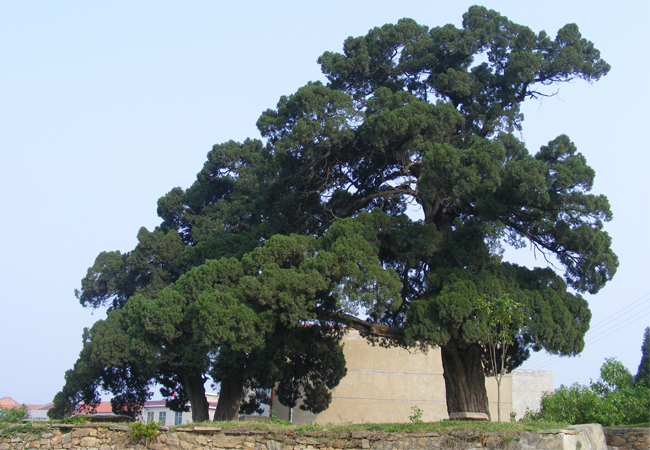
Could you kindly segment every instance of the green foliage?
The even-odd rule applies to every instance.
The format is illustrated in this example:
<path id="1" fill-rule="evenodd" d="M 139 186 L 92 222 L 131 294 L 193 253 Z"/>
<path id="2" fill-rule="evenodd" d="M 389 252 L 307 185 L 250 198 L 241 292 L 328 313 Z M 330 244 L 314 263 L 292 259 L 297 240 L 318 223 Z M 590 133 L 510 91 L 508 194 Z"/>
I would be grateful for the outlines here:
<path id="1" fill-rule="evenodd" d="M 527 421 L 545 421 L 568 422 L 573 424 L 594 423 L 599 423 L 604 426 L 623 425 L 650 421 L 650 389 L 641 384 L 634 385 L 632 375 L 620 362 L 612 358 L 608 358 L 601 368 L 601 377 L 595 382 L 591 382 L 589 387 L 575 383 L 569 387 L 562 386 L 554 392 L 544 394 L 541 401 L 541 407 L 539 412 L 532 412 L 528 411 L 522 420 Z"/>
<path id="2" fill-rule="evenodd" d="M 417 406 L 413 406 L 411 409 L 411 414 L 408 418 L 411 423 L 421 423 L 422 419 L 423 411 L 419 408 Z"/>
<path id="3" fill-rule="evenodd" d="M 296 426 L 296 433 L 302 433 L 312 431 L 318 431 L 322 430 L 322 426 L 311 424 L 308 424 L 304 425 L 300 425 Z"/>
<path id="4" fill-rule="evenodd" d="M 11 423 L 16 423 L 28 418 L 29 414 L 26 405 L 22 405 L 18 407 L 8 408 L 0 408 L 0 422 Z"/>
<path id="5" fill-rule="evenodd" d="M 78 360 L 72 369 L 65 372 L 65 384 L 62 390 L 54 396 L 54 407 L 48 411 L 48 418 L 62 420 L 69 418 L 75 412 L 93 412 L 101 400 L 99 390 L 110 392 L 115 396 L 111 401 L 113 413 L 136 417 L 143 405 L 152 396 L 147 390 L 156 372 L 152 368 L 138 364 L 128 351 L 128 336 L 121 324 L 123 312 L 119 309 L 115 309 L 109 313 L 106 319 L 97 321 L 90 329 L 86 328 L 83 333 L 83 346 Z"/>
<path id="6" fill-rule="evenodd" d="M 291 422 L 280 419 L 272 419 L 272 423 L 276 425 L 287 426 L 291 426 L 294 424 Z"/>
<path id="7" fill-rule="evenodd" d="M 81 291 L 75 289 L 75 294 L 83 306 L 91 306 L 95 308 L 108 305 L 110 309 L 121 308 L 129 297 L 136 294 L 141 294 L 149 297 L 154 296 L 163 288 L 177 277 L 175 263 L 183 250 L 183 246 L 178 234 L 174 231 L 167 233 L 157 230 L 150 232 L 143 226 L 137 234 L 138 243 L 134 251 L 124 254 L 118 252 L 103 252 L 98 255 L 94 264 L 88 271 L 86 276 L 81 283 L 82 287 Z"/>
<path id="8" fill-rule="evenodd" d="M 488 364 L 484 364 L 497 381 L 498 397 L 498 421 L 501 422 L 501 410 L 500 406 L 501 394 L 500 390 L 502 378 L 507 371 L 508 349 L 515 342 L 515 337 L 523 325 L 525 318 L 522 304 L 510 299 L 509 294 L 505 294 L 501 297 L 491 299 L 484 297 L 477 302 L 477 327 L 486 329 L 487 336 L 486 343 L 488 355 Z"/>
<path id="9" fill-rule="evenodd" d="M 276 422 L 272 419 L 267 421 L 247 421 L 209 422 L 188 424 L 176 427 L 178 431 L 199 425 L 209 427 L 218 427 L 224 430 L 231 429 L 243 429 L 285 433 L 293 431 L 297 434 L 309 433 L 309 437 L 340 438 L 348 438 L 353 431 L 361 431 L 405 433 L 415 433 L 436 432 L 443 436 L 457 430 L 477 430 L 484 434 L 493 433 L 506 433 L 514 435 L 520 432 L 536 432 L 542 430 L 557 430 L 566 428 L 568 423 L 534 422 L 503 423 L 491 422 L 481 422 L 446 420 L 442 421 L 413 423 L 409 422 L 401 423 L 365 423 L 353 424 L 349 422 L 336 424 L 321 424 L 297 425 L 284 421 Z"/>
<path id="10" fill-rule="evenodd" d="M 42 424 L 30 423 L 13 423 L 4 421 L 0 421 L 0 437 L 6 438 L 17 437 L 23 437 L 27 435 L 35 436 L 40 438 L 41 432 L 49 431 Z"/>
<path id="11" fill-rule="evenodd" d="M 486 327 L 487 335 L 487 342 L 489 346 L 495 349 L 503 349 L 514 342 L 514 335 L 519 331 L 523 324 L 525 317 L 522 304 L 510 299 L 509 294 L 504 294 L 502 297 L 490 299 L 485 297 L 478 300 L 478 323 Z"/>
<path id="12" fill-rule="evenodd" d="M 650 327 L 646 327 L 642 346 L 642 357 L 635 378 L 635 383 L 638 385 L 643 385 L 650 389 L 650 337 L 649 339 L 650 331 Z"/>
<path id="13" fill-rule="evenodd" d="M 158 424 L 155 421 L 145 425 L 143 422 L 138 421 L 133 423 L 129 424 L 131 428 L 131 439 L 136 442 L 141 443 L 144 441 L 147 444 L 154 440 L 158 434 L 159 430 Z"/>
<path id="14" fill-rule="evenodd" d="M 464 14 L 462 26 L 425 27 L 407 18 L 372 30 L 365 36 L 347 38 L 342 53 L 325 52 L 318 60 L 329 84 L 308 83 L 263 113 L 256 124 L 266 142 L 251 139 L 214 145 L 190 189 L 174 188 L 157 202 L 161 225 L 153 233 L 141 228 L 136 248 L 130 252 L 101 252 L 81 283 L 77 296 L 83 306 L 109 306 L 109 317 L 84 337 L 84 350 L 55 402 L 54 416 L 68 416 L 80 402 L 92 408 L 100 389 L 118 393 L 115 409 L 140 404 L 150 383 L 158 382 L 166 393 L 179 392 L 175 406 L 181 407 L 191 389 L 189 378 L 199 387 L 208 374 L 221 383 L 235 374 L 234 390 L 249 383 L 271 387 L 280 379 L 283 400 L 292 405 L 298 395 L 307 395 L 304 406 L 316 412 L 329 404 L 329 391 L 346 372 L 338 346 L 341 325 L 348 323 L 345 314 L 367 313 L 372 321 L 404 329 L 404 345 L 435 345 L 464 350 L 485 341 L 485 329 L 476 326 L 480 298 L 509 298 L 521 305 L 526 317 L 507 353 L 509 371 L 527 358 L 531 349 L 572 356 L 582 350 L 591 315 L 585 300 L 567 289 L 595 293 L 615 274 L 618 262 L 602 224 L 612 218 L 607 198 L 590 193 L 595 174 L 567 136 L 555 138 L 533 155 L 515 133 L 522 128 L 521 104 L 527 99 L 550 94 L 546 86 L 578 79 L 594 82 L 611 69 L 591 42 L 583 38 L 575 24 L 565 25 L 554 38 L 512 22 L 495 11 L 474 5 Z M 555 256 L 564 268 L 562 277 L 549 269 L 529 269 L 502 262 L 502 246 L 507 243 L 517 246 L 531 245 L 546 256 Z M 404 213 L 413 204 L 421 206 L 425 220 L 414 223 Z M 301 329 L 305 323 L 329 330 L 305 336 Z"/>
<path id="15" fill-rule="evenodd" d="M 63 423 L 68 424 L 74 424 L 72 425 L 81 424 L 90 423 L 90 420 L 86 417 L 78 416 L 74 416 L 72 417 L 66 418 Z"/>

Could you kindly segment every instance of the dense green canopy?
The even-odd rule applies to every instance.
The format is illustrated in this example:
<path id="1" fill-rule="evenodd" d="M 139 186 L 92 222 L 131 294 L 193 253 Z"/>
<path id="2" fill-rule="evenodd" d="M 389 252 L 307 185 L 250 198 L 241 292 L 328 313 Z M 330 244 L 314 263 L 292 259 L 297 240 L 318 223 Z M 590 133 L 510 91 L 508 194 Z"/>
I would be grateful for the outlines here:
<path id="1" fill-rule="evenodd" d="M 389 337 L 402 346 L 431 345 L 441 346 L 449 411 L 489 412 L 484 385 L 484 328 L 477 327 L 478 299 L 508 296 L 524 306 L 526 318 L 511 348 L 510 369 L 526 359 L 531 349 L 573 356 L 582 350 L 591 315 L 581 292 L 597 293 L 616 272 L 618 262 L 603 226 L 612 216 L 606 196 L 591 194 L 595 173 L 567 136 L 558 136 L 532 155 L 519 137 L 523 121 L 520 104 L 527 99 L 553 95 L 554 84 L 580 79 L 593 83 L 610 70 L 592 43 L 582 37 L 574 23 L 561 28 L 554 39 L 543 32 L 536 33 L 486 8 L 474 6 L 464 15 L 462 29 L 449 25 L 430 29 L 407 18 L 372 30 L 365 36 L 346 39 L 342 53 L 326 52 L 318 59 L 329 84 L 308 83 L 262 114 L 257 124 L 265 141 L 230 142 L 214 146 L 196 182 L 188 189 L 174 188 L 157 202 L 162 225 L 152 233 L 141 231 L 140 244 L 130 254 L 102 253 L 82 283 L 78 296 L 83 305 L 125 307 L 131 356 L 155 366 L 159 360 L 170 366 L 193 367 L 201 378 L 212 372 L 216 379 L 241 391 L 242 383 L 226 377 L 262 380 L 258 366 L 294 387 L 280 387 L 281 399 L 293 405 L 299 394 L 325 399 L 325 390 L 311 383 L 337 350 L 328 333 L 320 332 L 312 354 L 297 342 L 306 322 L 336 327 L 353 322 L 368 334 Z M 503 245 L 530 246 L 562 269 L 520 267 L 503 261 Z M 262 344 L 271 340 L 286 343 L 279 357 Z M 288 353 L 309 364 L 281 368 Z M 424 219 L 415 222 L 405 214 L 410 206 L 420 208 Z M 325 385 L 330 388 L 343 371 L 338 369 Z"/>
<path id="2" fill-rule="evenodd" d="M 613 218 L 606 197 L 590 194 L 595 173 L 567 136 L 558 136 L 533 156 L 514 132 L 522 129 L 521 103 L 526 99 L 553 94 L 547 86 L 576 79 L 596 81 L 610 70 L 592 43 L 581 37 L 576 25 L 566 25 L 553 40 L 545 32 L 535 33 L 486 8 L 472 7 L 464 16 L 461 30 L 451 25 L 430 29 L 407 19 L 372 30 L 365 36 L 347 39 L 342 54 L 327 52 L 318 59 L 330 84 L 311 83 L 279 101 L 276 109 L 266 111 L 257 123 L 280 167 L 279 177 L 287 188 L 288 201 L 306 211 L 315 211 L 308 229 L 315 233 L 340 218 L 379 208 L 396 219 L 411 205 L 418 205 L 424 214 L 423 225 L 401 219 L 398 233 L 427 234 L 428 246 L 403 254 L 404 242 L 383 238 L 381 258 L 402 275 L 404 304 L 376 320 L 405 329 L 407 345 L 418 342 L 441 346 L 447 382 L 447 401 L 449 410 L 487 412 L 487 398 L 482 387 L 481 344 L 484 338 L 475 325 L 477 298 L 507 294 L 527 308 L 527 319 L 514 347 L 514 366 L 527 357 L 527 348 L 571 355 L 581 352 L 590 317 L 586 301 L 566 288 L 595 293 L 614 275 L 618 263 L 602 223 Z M 532 246 L 547 258 L 555 258 L 564 269 L 563 277 L 548 269 L 529 269 L 502 262 L 502 245 Z"/>

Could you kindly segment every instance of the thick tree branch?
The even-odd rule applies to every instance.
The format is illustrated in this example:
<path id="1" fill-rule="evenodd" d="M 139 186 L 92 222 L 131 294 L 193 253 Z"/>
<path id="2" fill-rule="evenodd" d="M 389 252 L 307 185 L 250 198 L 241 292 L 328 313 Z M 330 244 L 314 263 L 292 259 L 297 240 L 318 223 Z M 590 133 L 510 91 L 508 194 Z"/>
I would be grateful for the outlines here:
<path id="1" fill-rule="evenodd" d="M 377 323 L 368 322 L 348 314 L 344 314 L 343 316 L 346 321 L 351 323 L 353 327 L 359 330 L 364 334 L 374 337 L 378 337 L 385 338 L 397 341 L 404 341 L 404 333 L 403 329 L 389 326 Z"/>

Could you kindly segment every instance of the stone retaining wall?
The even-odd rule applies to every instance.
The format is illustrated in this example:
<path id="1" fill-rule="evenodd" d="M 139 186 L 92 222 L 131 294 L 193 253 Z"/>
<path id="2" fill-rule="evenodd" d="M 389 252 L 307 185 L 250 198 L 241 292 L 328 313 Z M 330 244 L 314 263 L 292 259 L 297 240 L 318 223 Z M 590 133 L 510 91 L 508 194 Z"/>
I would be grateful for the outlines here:
<path id="1" fill-rule="evenodd" d="M 606 428 L 604 431 L 606 438 L 607 445 L 609 450 L 628 449 L 640 450 L 641 449 L 650 449 L 650 428 Z"/>
<path id="2" fill-rule="evenodd" d="M 0 450 L 60 449 L 81 450 L 206 450 L 243 449 L 255 450 L 376 449 L 380 450 L 407 449 L 513 449 L 556 449 L 605 450 L 605 438 L 600 425 L 579 426 L 572 429 L 534 432 L 504 433 L 483 433 L 476 429 L 462 429 L 443 434 L 435 433 L 403 434 L 366 431 L 354 431 L 344 436 L 329 437 L 326 432 L 305 432 L 297 435 L 293 430 L 273 431 L 253 429 L 224 429 L 198 426 L 172 431 L 162 426 L 157 437 L 150 443 L 132 441 L 129 426 L 108 424 L 71 425 L 42 425 L 24 433 L 13 433 L 8 437 L 0 438 Z"/>

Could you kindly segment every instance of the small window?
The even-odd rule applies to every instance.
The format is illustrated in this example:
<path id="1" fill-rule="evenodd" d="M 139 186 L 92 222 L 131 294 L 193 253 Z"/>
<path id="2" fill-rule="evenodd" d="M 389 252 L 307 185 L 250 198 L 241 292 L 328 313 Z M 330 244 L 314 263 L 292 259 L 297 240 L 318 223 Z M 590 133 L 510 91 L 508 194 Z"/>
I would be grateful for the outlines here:
<path id="1" fill-rule="evenodd" d="M 148 423 L 152 423 L 154 418 L 154 413 L 152 412 L 147 412 L 146 422 Z"/>
<path id="2" fill-rule="evenodd" d="M 158 421 L 159 425 L 165 425 L 166 419 L 166 412 L 159 412 L 158 417 Z"/>
<path id="3" fill-rule="evenodd" d="M 175 412 L 174 421 L 174 425 L 181 425 L 182 423 L 182 412 Z"/>

